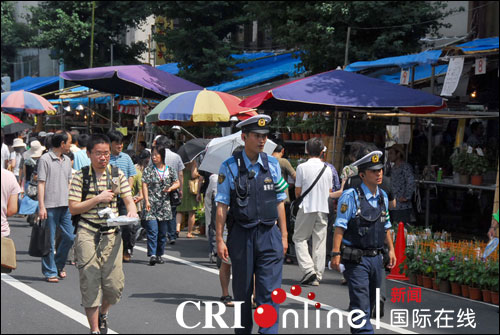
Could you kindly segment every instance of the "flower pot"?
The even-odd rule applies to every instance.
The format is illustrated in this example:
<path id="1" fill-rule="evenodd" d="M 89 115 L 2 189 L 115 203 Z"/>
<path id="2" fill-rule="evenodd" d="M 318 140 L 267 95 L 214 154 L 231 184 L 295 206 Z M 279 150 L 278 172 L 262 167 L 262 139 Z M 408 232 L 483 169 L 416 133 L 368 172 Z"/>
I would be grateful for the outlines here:
<path id="1" fill-rule="evenodd" d="M 423 279 L 423 286 L 426 288 L 432 288 L 432 278 L 430 277 L 424 276 L 422 277 Z"/>
<path id="2" fill-rule="evenodd" d="M 452 282 L 451 285 L 451 290 L 452 294 L 460 296 L 461 294 L 461 289 L 460 284 L 456 282 Z"/>
<path id="3" fill-rule="evenodd" d="M 498 305 L 499 305 L 499 299 L 498 292 L 491 291 L 491 303 Z"/>
<path id="4" fill-rule="evenodd" d="M 480 289 L 475 287 L 470 287 L 469 285 L 469 295 L 470 299 L 475 300 L 480 300 L 482 299 L 481 295 L 481 291 Z"/>
<path id="5" fill-rule="evenodd" d="M 460 174 L 459 178 L 460 184 L 469 184 L 469 176 L 467 175 Z"/>
<path id="6" fill-rule="evenodd" d="M 304 133 L 301 134 L 301 137 L 303 141 L 305 141 L 309 140 L 309 134 L 304 132 Z"/>
<path id="7" fill-rule="evenodd" d="M 415 275 L 417 276 L 417 285 L 422 286 L 423 286 L 423 276 L 420 274 Z"/>
<path id="8" fill-rule="evenodd" d="M 442 292 L 446 293 L 450 293 L 450 282 L 447 280 L 441 280 L 439 284 L 439 291 Z"/>
<path id="9" fill-rule="evenodd" d="M 461 292 L 463 297 L 469 298 L 469 287 L 466 285 L 462 284 L 461 287 Z"/>
<path id="10" fill-rule="evenodd" d="M 290 134 L 286 132 L 282 132 L 284 133 L 281 133 L 282 137 L 282 141 L 283 140 L 285 141 L 290 139 Z"/>
<path id="11" fill-rule="evenodd" d="M 432 289 L 437 290 L 435 291 L 439 290 L 439 286 L 435 278 L 432 278 Z"/>
<path id="12" fill-rule="evenodd" d="M 473 185 L 475 185 L 480 186 L 482 183 L 483 176 L 481 175 L 471 175 L 471 179 L 470 183 Z"/>
<path id="13" fill-rule="evenodd" d="M 458 173 L 454 172 L 453 175 L 453 180 L 454 184 L 459 184 L 460 182 L 460 175 Z"/>
<path id="14" fill-rule="evenodd" d="M 492 291 L 484 289 L 486 290 L 482 290 L 482 294 L 483 300 L 484 302 L 491 303 L 491 292 Z"/>
<path id="15" fill-rule="evenodd" d="M 412 284 L 417 284 L 417 275 L 414 273 L 408 273 L 409 283 Z"/>

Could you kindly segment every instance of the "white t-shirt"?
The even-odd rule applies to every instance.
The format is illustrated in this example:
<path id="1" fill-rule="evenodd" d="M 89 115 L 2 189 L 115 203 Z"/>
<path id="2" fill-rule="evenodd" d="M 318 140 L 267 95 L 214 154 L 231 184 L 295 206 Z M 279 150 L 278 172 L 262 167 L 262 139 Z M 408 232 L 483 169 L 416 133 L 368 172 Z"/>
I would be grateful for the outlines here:
<path id="1" fill-rule="evenodd" d="M 332 174 L 331 169 L 327 167 L 323 173 L 323 174 L 316 184 L 303 200 L 299 208 L 304 208 L 304 214 L 316 212 L 329 213 L 328 199 L 330 190 L 333 188 L 332 179 Z M 301 164 L 297 167 L 295 187 L 299 187 L 302 188 L 302 195 L 311 186 L 321 171 L 325 164 L 318 158 L 311 158 L 306 162 Z"/>
<path id="2" fill-rule="evenodd" d="M 10 159 L 10 152 L 7 145 L 4 143 L 2 143 L 1 152 L 1 158 L 2 162 L 1 163 L 1 167 L 2 169 L 6 169 L 5 161 L 9 161 Z"/>
<path id="3" fill-rule="evenodd" d="M 19 153 L 15 152 L 15 166 L 13 170 L 14 175 L 17 177 L 19 176 L 21 160 L 23 159 L 23 157 L 22 153 Z"/>

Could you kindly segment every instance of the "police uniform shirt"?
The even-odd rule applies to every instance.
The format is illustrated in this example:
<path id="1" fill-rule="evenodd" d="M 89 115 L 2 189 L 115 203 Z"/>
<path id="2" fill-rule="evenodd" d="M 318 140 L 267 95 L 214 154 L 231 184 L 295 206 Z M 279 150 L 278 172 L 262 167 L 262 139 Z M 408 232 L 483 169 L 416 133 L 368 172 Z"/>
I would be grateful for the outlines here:
<path id="1" fill-rule="evenodd" d="M 337 217 L 335 222 L 334 227 L 339 227 L 344 229 L 347 229 L 348 222 L 355 217 L 359 202 L 359 198 L 355 189 L 349 189 L 344 191 L 339 200 L 338 203 Z M 378 207 L 379 196 L 384 196 L 385 211 L 386 210 L 388 214 L 388 198 L 386 193 L 381 188 L 377 187 L 377 193 L 375 197 L 363 182 L 361 188 L 369 204 L 374 208 Z M 386 223 L 384 227 L 387 230 L 393 228 L 387 213 Z M 350 245 L 349 241 L 343 239 L 343 244 Z"/>
<path id="2" fill-rule="evenodd" d="M 217 194 L 215 200 L 216 201 L 230 206 L 230 191 L 235 189 L 235 183 L 233 177 L 238 179 L 238 166 L 234 156 L 232 156 L 223 162 L 220 168 L 217 189 Z M 283 189 L 278 192 L 278 185 L 282 182 L 281 171 L 278 160 L 275 157 L 268 155 L 269 170 L 273 180 L 273 184 L 277 192 L 277 201 L 280 202 L 286 200 L 286 194 Z M 261 167 L 263 167 L 263 163 L 260 154 L 256 163 L 252 164 L 250 160 L 243 149 L 243 160 L 248 171 L 253 170 L 256 178 L 260 172 Z M 227 169 L 229 165 L 231 172 Z"/>

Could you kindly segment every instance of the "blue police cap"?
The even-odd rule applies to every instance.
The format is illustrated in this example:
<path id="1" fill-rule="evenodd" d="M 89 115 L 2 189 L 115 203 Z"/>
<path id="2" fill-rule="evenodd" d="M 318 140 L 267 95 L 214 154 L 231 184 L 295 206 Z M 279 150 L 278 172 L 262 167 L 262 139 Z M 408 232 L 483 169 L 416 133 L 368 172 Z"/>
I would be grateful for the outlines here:
<path id="1" fill-rule="evenodd" d="M 357 166 L 358 167 L 358 171 L 371 170 L 376 170 L 383 169 L 384 165 L 382 159 L 383 153 L 380 151 L 373 151 L 363 157 L 352 164 L 353 166 Z"/>
<path id="2" fill-rule="evenodd" d="M 253 132 L 263 134 L 269 134 L 269 124 L 271 121 L 271 117 L 264 114 L 259 114 L 261 115 L 256 115 L 238 123 L 236 127 L 241 129 L 244 132 Z"/>

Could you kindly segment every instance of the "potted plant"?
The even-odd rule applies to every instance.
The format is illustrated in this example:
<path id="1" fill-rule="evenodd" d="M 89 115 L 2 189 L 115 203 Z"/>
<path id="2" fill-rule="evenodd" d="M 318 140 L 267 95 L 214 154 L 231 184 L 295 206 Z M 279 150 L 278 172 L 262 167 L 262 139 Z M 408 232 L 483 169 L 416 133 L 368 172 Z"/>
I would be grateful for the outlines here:
<path id="1" fill-rule="evenodd" d="M 437 254 L 436 256 L 438 256 L 437 263 L 435 266 L 436 274 L 436 282 L 438 286 L 439 291 L 447 293 L 451 292 L 450 291 L 450 284 L 449 280 L 451 267 L 452 266 L 451 261 L 450 254 L 446 252 L 446 253 Z"/>
<path id="2" fill-rule="evenodd" d="M 490 262 L 486 262 L 484 267 L 480 268 L 481 273 L 479 281 L 479 284 L 482 290 L 482 293 L 483 301 L 489 303 L 491 302 L 490 280 L 491 271 L 490 268 Z"/>
<path id="3" fill-rule="evenodd" d="M 433 273 L 432 258 L 432 254 L 428 253 L 426 253 L 425 255 L 424 253 L 423 268 L 423 278 L 422 276 L 423 282 L 423 286 L 426 288 L 432 288 L 432 277 Z"/>
<path id="4" fill-rule="evenodd" d="M 406 256 L 404 260 L 400 265 L 400 270 L 405 273 L 405 274 L 409 279 L 409 283 L 414 285 L 417 284 L 417 280 L 418 264 L 416 261 L 415 248 L 412 246 L 407 246 L 405 252 L 405 256 Z"/>
<path id="5" fill-rule="evenodd" d="M 460 174 L 459 182 L 462 184 L 467 184 L 469 183 L 468 179 L 469 167 L 470 164 L 469 155 L 465 149 L 458 148 L 450 157 L 454 172 Z"/>
<path id="6" fill-rule="evenodd" d="M 498 261 L 491 261 L 489 268 L 490 270 L 489 274 L 490 282 L 489 280 L 491 295 L 491 302 L 494 304 L 498 305 L 499 303 L 498 291 L 499 287 L 499 265 Z"/>
<path id="7" fill-rule="evenodd" d="M 468 154 L 468 158 L 469 162 L 468 167 L 468 172 L 471 176 L 471 185 L 481 185 L 483 176 L 486 172 L 488 168 L 488 161 L 485 157 L 473 152 L 472 154 Z"/>
<path id="8" fill-rule="evenodd" d="M 449 278 L 451 289 L 452 294 L 457 295 L 461 295 L 460 278 L 460 274 L 458 266 L 458 263 L 455 256 L 451 256 L 450 259 L 450 265 Z"/>
<path id="9" fill-rule="evenodd" d="M 470 299 L 475 300 L 481 300 L 481 293 L 480 286 L 479 286 L 482 269 L 484 268 L 484 264 L 478 261 L 471 261 L 470 263 L 470 267 L 468 268 L 469 278 L 469 295 Z"/>

